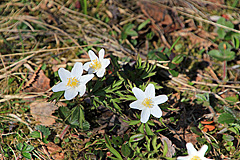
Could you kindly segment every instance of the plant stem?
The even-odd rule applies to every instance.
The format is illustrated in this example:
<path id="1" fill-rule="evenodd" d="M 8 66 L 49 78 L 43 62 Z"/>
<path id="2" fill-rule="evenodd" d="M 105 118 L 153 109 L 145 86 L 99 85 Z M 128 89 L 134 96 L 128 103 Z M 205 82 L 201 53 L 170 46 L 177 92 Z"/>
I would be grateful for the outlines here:
<path id="1" fill-rule="evenodd" d="M 223 60 L 223 82 L 226 78 L 226 65 L 227 65 L 225 60 L 224 62 Z"/>

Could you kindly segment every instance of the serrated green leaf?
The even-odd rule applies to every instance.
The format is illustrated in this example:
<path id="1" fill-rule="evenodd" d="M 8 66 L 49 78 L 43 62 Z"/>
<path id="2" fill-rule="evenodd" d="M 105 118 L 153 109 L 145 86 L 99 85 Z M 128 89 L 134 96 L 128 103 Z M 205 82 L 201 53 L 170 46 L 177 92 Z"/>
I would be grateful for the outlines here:
<path id="1" fill-rule="evenodd" d="M 222 124 L 226 123 L 227 124 L 232 123 L 236 120 L 235 119 L 230 113 L 226 112 L 224 113 L 223 113 L 219 116 L 218 121 L 218 122 Z"/>

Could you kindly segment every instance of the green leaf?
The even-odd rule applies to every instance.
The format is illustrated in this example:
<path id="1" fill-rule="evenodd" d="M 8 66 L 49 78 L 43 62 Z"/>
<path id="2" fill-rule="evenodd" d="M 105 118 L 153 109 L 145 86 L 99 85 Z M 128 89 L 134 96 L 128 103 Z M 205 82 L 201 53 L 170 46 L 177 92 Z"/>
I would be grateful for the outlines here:
<path id="1" fill-rule="evenodd" d="M 166 141 L 164 139 L 164 143 L 163 154 L 164 158 L 165 157 L 168 151 L 168 146 Z"/>
<path id="2" fill-rule="evenodd" d="M 23 148 L 23 144 L 22 143 L 18 143 L 16 146 L 16 147 L 20 152 Z"/>
<path id="3" fill-rule="evenodd" d="M 37 125 L 36 127 L 36 131 L 37 130 L 41 131 L 43 136 L 47 138 L 51 133 L 49 129 L 49 128 L 46 127 L 41 125 Z"/>
<path id="4" fill-rule="evenodd" d="M 129 123 L 129 125 L 135 125 L 141 122 L 140 120 L 131 120 Z"/>
<path id="5" fill-rule="evenodd" d="M 238 102 L 239 97 L 237 96 L 228 96 L 230 97 L 226 97 L 225 100 L 233 102 Z"/>
<path id="6" fill-rule="evenodd" d="M 108 136 L 106 135 L 105 134 L 105 139 L 106 145 L 112 154 L 114 154 L 118 159 L 122 160 L 122 158 L 119 152 L 113 148 L 110 141 Z"/>
<path id="7" fill-rule="evenodd" d="M 136 134 L 130 137 L 129 142 L 134 142 L 142 140 L 145 136 L 145 134 L 141 133 L 137 133 L 139 134 Z"/>
<path id="8" fill-rule="evenodd" d="M 28 135 L 34 138 L 41 138 L 41 136 L 40 132 L 36 131 L 34 131 L 32 132 Z"/>
<path id="9" fill-rule="evenodd" d="M 173 77 L 177 77 L 179 73 L 180 72 L 178 72 L 174 70 L 169 70 L 169 71 Z"/>
<path id="10" fill-rule="evenodd" d="M 132 30 L 128 30 L 125 32 L 127 35 L 134 36 L 138 36 L 138 33 L 136 31 Z"/>
<path id="11" fill-rule="evenodd" d="M 64 93 L 64 91 L 60 91 L 58 92 L 54 92 L 50 98 L 49 97 L 48 102 L 55 100 L 57 101 L 55 102 L 56 104 L 63 95 Z"/>
<path id="12" fill-rule="evenodd" d="M 31 159 L 32 157 L 30 153 L 28 152 L 22 152 L 22 156 L 28 159 Z"/>
<path id="13" fill-rule="evenodd" d="M 154 152 L 158 152 L 157 143 L 157 136 L 155 135 L 152 140 L 152 147 L 153 145 Z"/>
<path id="14" fill-rule="evenodd" d="M 117 136 L 112 136 L 112 143 L 116 145 L 117 146 L 122 145 L 123 141 L 121 137 Z"/>
<path id="15" fill-rule="evenodd" d="M 138 129 L 139 132 L 144 133 L 144 124 L 142 122 Z"/>
<path id="16" fill-rule="evenodd" d="M 212 50 L 209 52 L 207 53 L 214 58 L 219 59 L 217 58 L 221 58 L 222 54 L 217 50 Z"/>
<path id="17" fill-rule="evenodd" d="M 224 113 L 223 113 L 219 116 L 218 121 L 218 122 L 222 124 L 226 123 L 227 124 L 232 123 L 236 120 L 235 119 L 230 113 L 226 112 Z"/>
<path id="18" fill-rule="evenodd" d="M 228 141 L 233 141 L 234 139 L 234 137 L 230 135 L 223 135 L 223 140 Z"/>
<path id="19" fill-rule="evenodd" d="M 220 39 L 224 39 L 224 38 L 226 34 L 225 30 L 222 28 L 218 28 L 217 32 Z"/>
<path id="20" fill-rule="evenodd" d="M 123 144 L 121 148 L 121 152 L 125 157 L 129 157 L 129 155 L 130 155 L 132 151 L 128 144 Z"/>
<path id="21" fill-rule="evenodd" d="M 85 130 L 85 131 L 90 129 L 90 123 L 89 122 L 85 120 L 82 125 L 83 125 L 83 130 Z"/>
<path id="22" fill-rule="evenodd" d="M 239 49 L 240 43 L 239 38 L 240 40 L 240 35 L 233 35 L 232 38 L 232 42 L 235 48 L 235 49 Z"/>
<path id="23" fill-rule="evenodd" d="M 32 145 L 28 145 L 27 143 L 27 146 L 24 151 L 32 152 L 30 151 L 34 150 L 34 147 Z"/>
<path id="24" fill-rule="evenodd" d="M 147 19 L 147 20 L 143 22 L 138 26 L 137 30 L 140 30 L 146 26 L 150 21 L 150 19 Z"/>
<path id="25" fill-rule="evenodd" d="M 177 55 L 177 56 L 173 58 L 172 63 L 178 64 L 182 62 L 185 56 L 184 54 L 179 54 L 181 55 Z"/>
<path id="26" fill-rule="evenodd" d="M 154 134 L 147 123 L 145 123 L 145 128 L 147 135 L 154 135 Z"/>

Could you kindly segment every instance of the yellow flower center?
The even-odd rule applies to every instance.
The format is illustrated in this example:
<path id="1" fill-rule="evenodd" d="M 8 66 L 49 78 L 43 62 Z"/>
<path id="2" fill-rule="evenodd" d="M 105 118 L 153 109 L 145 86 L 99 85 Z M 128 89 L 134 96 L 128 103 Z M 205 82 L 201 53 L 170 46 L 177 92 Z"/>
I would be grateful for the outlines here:
<path id="1" fill-rule="evenodd" d="M 101 68 L 101 64 L 96 58 L 95 61 L 94 59 L 90 65 L 90 67 L 94 69 L 95 70 L 96 70 Z"/>
<path id="2" fill-rule="evenodd" d="M 74 77 L 72 78 L 68 78 L 68 81 L 67 86 L 74 87 L 74 88 L 78 86 L 80 82 Z"/>
<path id="3" fill-rule="evenodd" d="M 145 98 L 142 103 L 145 107 L 152 108 L 153 106 L 153 102 L 151 98 Z"/>
<path id="4" fill-rule="evenodd" d="M 190 159 L 192 160 L 201 160 L 200 157 L 196 156 L 195 156 Z"/>

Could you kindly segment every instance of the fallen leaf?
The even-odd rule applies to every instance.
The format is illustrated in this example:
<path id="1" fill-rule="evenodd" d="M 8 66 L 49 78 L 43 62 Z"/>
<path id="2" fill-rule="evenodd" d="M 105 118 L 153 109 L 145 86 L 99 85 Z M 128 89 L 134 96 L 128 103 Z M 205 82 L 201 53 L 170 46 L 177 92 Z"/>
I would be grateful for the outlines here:
<path id="1" fill-rule="evenodd" d="M 35 72 L 34 74 L 29 76 L 29 80 L 25 85 L 23 88 L 23 92 L 44 92 L 48 90 L 49 88 L 50 90 L 50 79 L 47 77 L 46 76 L 42 70 L 40 70 L 40 66 Z"/>
<path id="2" fill-rule="evenodd" d="M 47 148 L 47 152 L 48 151 L 52 159 L 53 158 L 55 160 L 63 160 L 64 158 L 64 153 L 62 152 L 62 148 L 52 142 L 50 142 L 44 146 L 48 147 Z"/>
<path id="3" fill-rule="evenodd" d="M 41 125 L 48 126 L 53 125 L 51 124 L 55 123 L 55 118 L 52 114 L 58 107 L 53 103 L 46 102 L 42 101 L 39 100 L 39 101 L 32 102 L 30 105 L 30 111 L 31 115 L 35 118 L 35 120 L 40 122 Z"/>
<path id="4" fill-rule="evenodd" d="M 175 149 L 173 145 L 171 140 L 170 140 L 166 137 L 162 135 L 161 137 L 161 141 L 162 141 L 164 147 L 164 140 L 166 142 L 168 146 L 168 150 L 166 156 L 167 157 L 172 157 L 175 153 Z"/>

